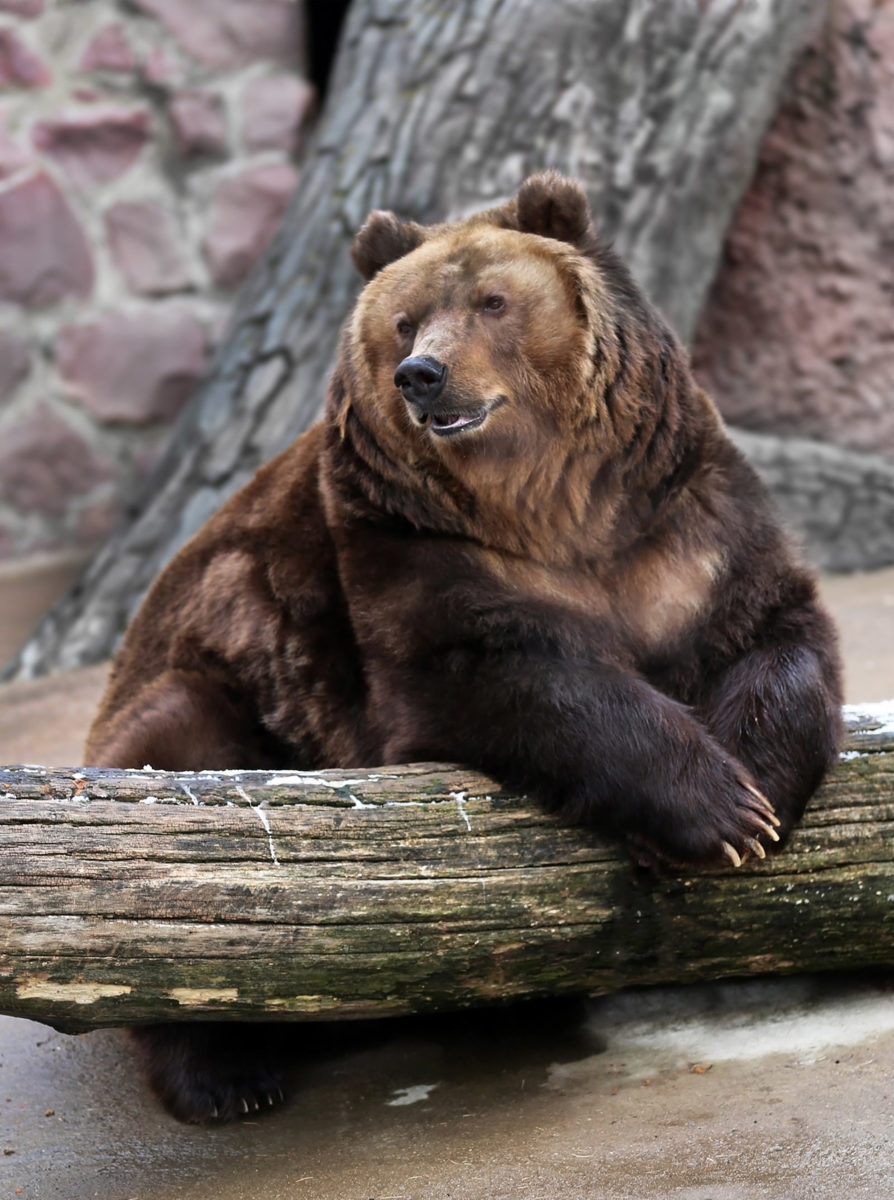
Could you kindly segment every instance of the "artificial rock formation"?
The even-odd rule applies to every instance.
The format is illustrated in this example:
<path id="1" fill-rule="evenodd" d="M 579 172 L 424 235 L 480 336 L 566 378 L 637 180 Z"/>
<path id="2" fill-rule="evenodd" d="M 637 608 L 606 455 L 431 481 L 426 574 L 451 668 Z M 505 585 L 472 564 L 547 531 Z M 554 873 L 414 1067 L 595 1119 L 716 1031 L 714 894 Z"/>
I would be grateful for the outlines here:
<path id="1" fill-rule="evenodd" d="M 313 111 L 314 91 L 301 77 L 304 43 L 297 0 L 183 2 L 107 0 L 47 5 L 38 0 L 1 0 L 0 5 L 0 293 L 4 327 L 0 348 L 0 445 L 19 445 L 15 484 L 0 495 L 0 559 L 64 546 L 92 546 L 109 531 L 167 438 L 172 421 L 208 364 L 211 350 L 222 336 L 234 292 L 272 235 L 298 177 L 292 160 Z M 35 507 L 23 508 L 19 499 L 35 494 L 46 479 L 43 453 L 28 440 L 36 416 L 48 412 L 65 427 L 71 460 L 81 463 L 80 486 Z M 115 343 L 121 321 L 128 327 L 117 353 L 133 355 L 130 385 L 121 387 L 114 364 L 70 379 L 70 347 L 88 336 Z M 177 376 L 177 384 L 158 388 L 158 378 Z"/>

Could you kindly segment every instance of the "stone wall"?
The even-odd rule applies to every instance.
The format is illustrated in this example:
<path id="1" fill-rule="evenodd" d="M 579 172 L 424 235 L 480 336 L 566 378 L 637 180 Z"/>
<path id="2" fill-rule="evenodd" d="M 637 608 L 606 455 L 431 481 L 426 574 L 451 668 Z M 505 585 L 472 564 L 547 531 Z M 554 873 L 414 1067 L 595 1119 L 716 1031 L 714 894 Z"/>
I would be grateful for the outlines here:
<path id="1" fill-rule="evenodd" d="M 693 344 L 696 369 L 729 420 L 749 429 L 825 440 L 894 457 L 894 4 L 889 0 L 834 0 L 826 28 L 801 61 L 764 146 L 756 175 L 728 236 L 723 261 Z"/>
<path id="2" fill-rule="evenodd" d="M 312 118 L 314 93 L 299 71 L 305 55 L 296 0 L 0 0 L 0 559 L 62 547 L 89 547 L 104 538 L 150 464 L 221 335 L 233 294 L 275 227 L 296 182 L 295 156 Z M 819 438 L 894 457 L 894 9 L 892 0 L 834 0 L 826 27 L 800 63 L 763 150 L 758 171 L 727 239 L 723 262 L 692 347 L 696 369 L 730 421 L 755 430 Z"/>
<path id="3" fill-rule="evenodd" d="M 99 542 L 117 519 L 136 480 L 146 472 L 221 334 L 233 294 L 272 233 L 297 182 L 294 160 L 313 113 L 314 91 L 299 72 L 304 56 L 299 3 L 281 0 L 0 0 L 0 558 Z"/>

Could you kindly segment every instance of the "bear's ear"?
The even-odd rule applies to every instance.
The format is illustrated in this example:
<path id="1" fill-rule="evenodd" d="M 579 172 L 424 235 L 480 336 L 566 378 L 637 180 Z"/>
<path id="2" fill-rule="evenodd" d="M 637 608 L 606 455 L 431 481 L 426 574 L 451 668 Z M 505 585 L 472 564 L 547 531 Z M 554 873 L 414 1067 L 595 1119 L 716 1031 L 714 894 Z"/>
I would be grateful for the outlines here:
<path id="1" fill-rule="evenodd" d="M 591 229 L 591 221 L 588 200 L 582 187 L 575 181 L 563 176 L 553 169 L 530 177 L 520 187 L 516 204 L 518 227 L 520 231 L 556 239 L 580 246 L 587 242 Z"/>
<path id="2" fill-rule="evenodd" d="M 352 262 L 367 282 L 385 266 L 415 249 L 424 239 L 424 229 L 412 222 L 403 222 L 391 211 L 373 210 L 357 234 L 351 248 Z"/>

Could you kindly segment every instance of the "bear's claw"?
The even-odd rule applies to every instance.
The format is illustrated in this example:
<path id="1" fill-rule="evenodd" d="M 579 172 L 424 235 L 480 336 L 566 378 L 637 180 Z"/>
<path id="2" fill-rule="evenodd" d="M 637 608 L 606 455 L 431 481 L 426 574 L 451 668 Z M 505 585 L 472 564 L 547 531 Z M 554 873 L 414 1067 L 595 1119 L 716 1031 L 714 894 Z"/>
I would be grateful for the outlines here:
<path id="1" fill-rule="evenodd" d="M 767 809 L 771 813 L 776 813 L 774 807 L 767 797 L 756 787 L 747 780 L 741 779 L 743 786 L 757 798 L 761 807 Z"/>
<path id="2" fill-rule="evenodd" d="M 729 859 L 732 863 L 734 867 L 740 867 L 743 861 L 740 855 L 730 843 L 722 840 L 721 847 L 723 852 Z"/>
<path id="3" fill-rule="evenodd" d="M 778 842 L 780 841 L 780 837 L 774 828 L 761 821 L 755 823 L 760 826 L 761 831 L 773 841 Z"/>

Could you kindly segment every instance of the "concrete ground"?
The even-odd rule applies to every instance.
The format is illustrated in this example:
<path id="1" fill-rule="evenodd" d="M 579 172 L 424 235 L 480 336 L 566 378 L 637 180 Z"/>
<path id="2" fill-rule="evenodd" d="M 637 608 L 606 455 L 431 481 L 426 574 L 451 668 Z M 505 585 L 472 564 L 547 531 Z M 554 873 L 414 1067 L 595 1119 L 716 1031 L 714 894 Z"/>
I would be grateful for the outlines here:
<path id="1" fill-rule="evenodd" d="M 95 1200 L 230 1200 L 262 1194 L 270 1200 L 727 1200 L 894 1199 L 894 976 L 894 972 L 651 989 L 583 1002 L 313 1031 L 308 1048 L 283 1049 L 291 1068 L 290 1103 L 266 1119 L 210 1130 L 183 1128 L 165 1116 L 146 1092 L 127 1035 L 110 1029 L 72 1038 L 31 1022 L 0 1016 L 0 1198 Z M 0 687 L 0 761 L 77 765 L 85 730 L 105 677 L 102 666 L 40 682 Z M 826 600 L 841 624 L 851 702 L 894 697 L 894 571 L 824 580 Z M 35 616 L 71 574 L 72 563 L 44 563 L 39 570 L 0 572 L 0 658 L 22 639 Z M 307 1040 L 306 1031 L 284 1032 L 284 1041 Z"/>

